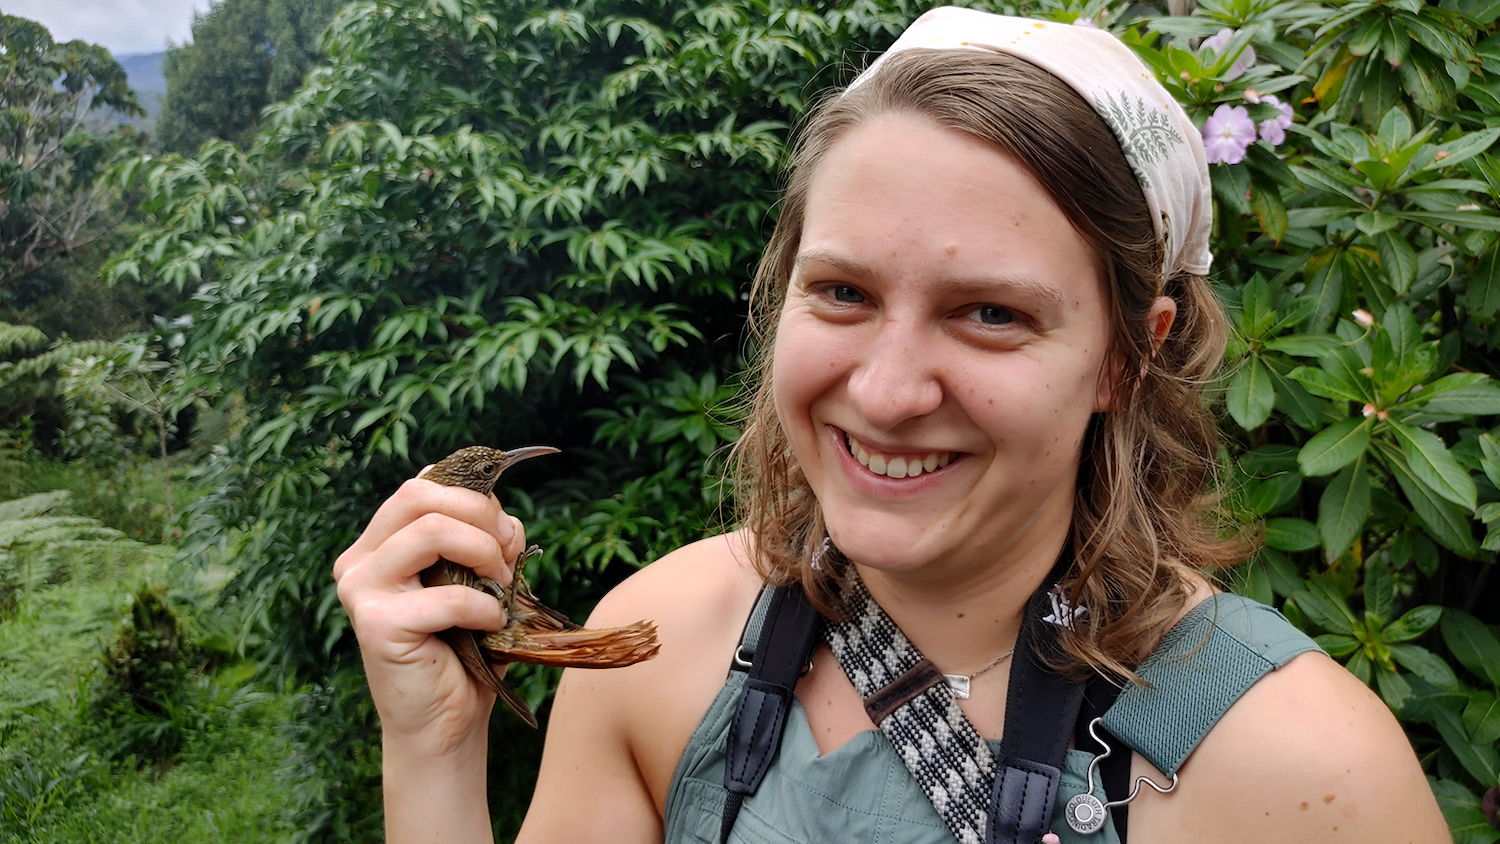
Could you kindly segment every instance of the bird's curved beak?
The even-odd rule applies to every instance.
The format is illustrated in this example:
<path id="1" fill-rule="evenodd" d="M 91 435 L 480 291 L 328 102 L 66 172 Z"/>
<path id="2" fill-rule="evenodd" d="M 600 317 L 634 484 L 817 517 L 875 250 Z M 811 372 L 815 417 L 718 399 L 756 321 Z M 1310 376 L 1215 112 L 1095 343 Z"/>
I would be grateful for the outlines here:
<path id="1" fill-rule="evenodd" d="M 528 446 L 509 450 L 504 452 L 507 467 L 512 466 L 522 461 L 535 457 L 552 454 L 559 453 L 559 449 L 549 446 Z"/>

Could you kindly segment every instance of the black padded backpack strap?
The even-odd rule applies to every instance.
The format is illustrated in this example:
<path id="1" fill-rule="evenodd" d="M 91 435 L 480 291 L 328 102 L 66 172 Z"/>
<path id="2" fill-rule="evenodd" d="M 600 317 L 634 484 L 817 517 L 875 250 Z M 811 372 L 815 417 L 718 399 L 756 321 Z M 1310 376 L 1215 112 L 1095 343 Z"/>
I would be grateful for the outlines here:
<path id="1" fill-rule="evenodd" d="M 1075 746 L 1097 755 L 1102 749 L 1095 746 L 1089 728 L 1090 724 L 1104 715 L 1119 696 L 1122 688 L 1105 677 L 1096 675 L 1087 682 L 1083 701 L 1075 728 Z M 1113 751 L 1100 762 L 1099 769 L 1106 802 L 1126 800 L 1129 796 L 1132 749 L 1110 734 L 1101 724 L 1098 729 L 1105 734 Z M 1110 807 L 1108 816 L 1116 831 L 1120 844 L 1127 844 L 1128 804 Z"/>
<path id="2" fill-rule="evenodd" d="M 1048 666 L 1047 662 L 1057 649 L 1057 629 L 1041 619 L 1048 602 L 1045 588 L 1034 597 L 1027 608 L 1011 668 L 1004 732 L 995 783 L 992 789 L 986 844 L 1034 844 L 1049 830 L 1064 759 L 1083 698 L 1083 683 L 1071 681 Z"/>
<path id="3" fill-rule="evenodd" d="M 757 621 L 764 603 L 764 615 L 753 654 L 747 654 L 745 641 L 736 656 L 734 669 L 749 671 L 729 732 L 724 778 L 727 793 L 719 840 L 726 843 L 745 798 L 756 792 L 780 745 L 794 689 L 818 639 L 821 617 L 798 584 L 765 590 L 750 623 Z"/>

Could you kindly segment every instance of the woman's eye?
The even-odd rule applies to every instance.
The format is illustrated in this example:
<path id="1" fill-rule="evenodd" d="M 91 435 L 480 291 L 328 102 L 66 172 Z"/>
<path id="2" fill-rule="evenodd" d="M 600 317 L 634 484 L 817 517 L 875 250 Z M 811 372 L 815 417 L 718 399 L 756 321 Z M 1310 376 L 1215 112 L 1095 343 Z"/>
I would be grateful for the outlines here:
<path id="1" fill-rule="evenodd" d="M 1017 316 L 1012 310 L 1001 306 L 989 305 L 983 305 L 975 308 L 970 314 L 971 318 L 985 325 L 1004 325 L 1013 322 Z"/>
<path id="2" fill-rule="evenodd" d="M 843 303 L 862 303 L 865 297 L 858 289 L 849 285 L 837 285 L 831 288 L 831 293 L 834 300 Z"/>

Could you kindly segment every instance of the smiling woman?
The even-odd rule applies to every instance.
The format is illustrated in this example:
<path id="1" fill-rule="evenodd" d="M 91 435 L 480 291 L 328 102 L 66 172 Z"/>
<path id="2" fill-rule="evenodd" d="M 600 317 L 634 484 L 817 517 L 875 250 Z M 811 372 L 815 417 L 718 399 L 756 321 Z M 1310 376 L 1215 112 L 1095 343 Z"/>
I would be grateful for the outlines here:
<path id="1" fill-rule="evenodd" d="M 757 394 L 736 459 L 746 529 L 685 547 L 634 575 L 598 605 L 591 626 L 655 619 L 663 647 L 656 659 L 618 670 L 564 674 L 523 841 L 780 842 L 861 840 L 907 842 L 1179 842 L 1446 841 L 1446 829 L 1406 739 L 1382 703 L 1271 610 L 1216 591 L 1199 571 L 1236 561 L 1248 548 L 1210 518 L 1215 429 L 1199 395 L 1224 350 L 1223 316 L 1207 287 L 1208 180 L 1199 133 L 1124 45 L 1098 31 L 947 8 L 928 12 L 848 90 L 825 100 L 804 126 L 782 212 L 755 285 L 753 308 L 763 341 Z M 523 528 L 491 498 L 413 480 L 388 502 L 335 567 L 383 722 L 389 839 L 485 838 L 484 753 L 492 696 L 474 683 L 435 633 L 454 626 L 491 630 L 504 620 L 494 598 L 460 587 L 419 588 L 417 574 L 440 556 L 504 584 L 524 544 Z"/>

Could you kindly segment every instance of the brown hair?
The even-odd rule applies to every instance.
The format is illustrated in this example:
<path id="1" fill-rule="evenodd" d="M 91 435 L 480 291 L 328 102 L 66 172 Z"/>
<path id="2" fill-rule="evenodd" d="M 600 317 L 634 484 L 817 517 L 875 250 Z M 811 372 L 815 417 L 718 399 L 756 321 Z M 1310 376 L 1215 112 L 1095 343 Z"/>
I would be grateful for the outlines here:
<path id="1" fill-rule="evenodd" d="M 1190 572 L 1239 562 L 1249 547 L 1210 519 L 1217 441 L 1215 420 L 1202 401 L 1202 388 L 1220 364 L 1226 339 L 1224 315 L 1203 276 L 1160 278 L 1162 254 L 1143 193 L 1113 133 L 1079 94 L 1050 74 L 1018 58 L 979 51 L 908 50 L 889 56 L 877 71 L 851 90 L 826 98 L 812 111 L 794 149 L 784 204 L 751 292 L 751 325 L 760 345 L 755 374 L 759 384 L 733 461 L 740 514 L 755 538 L 757 569 L 772 584 L 800 582 L 825 614 L 838 614 L 839 566 L 811 567 L 811 559 L 826 535 L 820 510 L 777 419 L 769 375 L 776 323 L 800 243 L 808 188 L 813 171 L 832 146 L 853 128 L 877 116 L 905 113 L 992 143 L 1028 169 L 1096 251 L 1104 270 L 1113 335 L 1111 353 L 1121 375 L 1112 410 L 1095 416 L 1083 446 L 1071 534 L 1074 562 L 1062 581 L 1074 604 L 1090 609 L 1063 637 L 1069 668 L 1130 676 L 1182 611 L 1191 588 Z M 1155 351 L 1145 318 L 1158 295 L 1174 298 L 1178 312 L 1167 340 Z"/>

